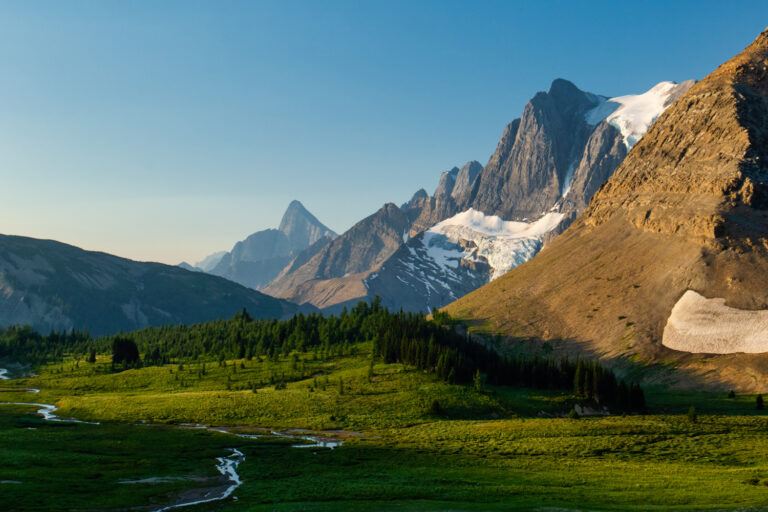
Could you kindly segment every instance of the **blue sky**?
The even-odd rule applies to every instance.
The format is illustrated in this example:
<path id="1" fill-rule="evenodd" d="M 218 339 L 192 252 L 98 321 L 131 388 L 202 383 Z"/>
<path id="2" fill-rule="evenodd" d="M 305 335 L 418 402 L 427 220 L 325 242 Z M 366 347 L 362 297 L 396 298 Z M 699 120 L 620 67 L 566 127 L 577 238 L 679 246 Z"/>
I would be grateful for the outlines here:
<path id="1" fill-rule="evenodd" d="M 58 240 L 135 259 L 168 262 L 195 261 L 258 230 L 276 226 L 289 201 L 295 198 L 338 233 L 387 202 L 403 203 L 420 186 L 432 192 L 441 171 L 475 158 L 485 165 L 505 125 L 520 114 L 527 99 L 561 76 L 585 90 L 610 96 L 642 92 L 662 80 L 700 79 L 751 42 L 768 23 L 768 2 L 454 2 L 450 1 L 354 2 L 187 2 L 174 2 L 1 2 L 0 16 L 0 232 Z"/>

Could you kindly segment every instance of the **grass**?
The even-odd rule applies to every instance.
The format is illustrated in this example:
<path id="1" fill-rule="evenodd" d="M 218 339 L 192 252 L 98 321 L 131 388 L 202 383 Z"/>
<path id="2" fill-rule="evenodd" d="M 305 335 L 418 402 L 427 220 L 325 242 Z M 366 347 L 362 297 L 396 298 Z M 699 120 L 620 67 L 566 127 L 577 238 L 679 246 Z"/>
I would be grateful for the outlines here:
<path id="1" fill-rule="evenodd" d="M 39 401 L 60 404 L 62 415 L 106 421 L 101 425 L 46 423 L 21 406 L 0 406 L 0 480 L 18 480 L 23 484 L 0 484 L 0 492 L 11 510 L 102 510 L 171 502 L 179 492 L 201 484 L 193 479 L 215 477 L 214 458 L 237 446 L 248 457 L 238 470 L 245 483 L 235 492 L 237 498 L 188 510 L 521 510 L 545 507 L 603 510 L 714 510 L 763 507 L 768 501 L 768 426 L 763 412 L 755 409 L 754 395 L 728 398 L 726 393 L 674 393 L 651 389 L 646 394 L 652 414 L 572 419 L 561 417 L 571 408 L 574 398 L 563 392 L 489 387 L 484 392 L 436 381 L 432 376 L 398 365 L 376 364 L 371 381 L 368 377 L 370 344 L 359 344 L 353 353 L 320 361 L 309 354 L 268 362 L 244 361 L 210 362 L 191 363 L 112 373 L 106 360 L 91 364 L 69 360 L 41 368 L 37 376 L 0 383 L 0 401 Z M 187 422 L 279 428 L 342 429 L 361 431 L 362 437 L 350 437 L 337 450 L 289 448 L 285 441 L 255 440 L 169 426 L 132 426 L 124 423 L 144 420 L 170 424 Z M 182 478 L 159 484 L 117 485 L 118 480 L 160 476 Z M 694 424 L 684 414 L 694 404 L 700 415 Z M 440 414 L 430 411 L 433 400 L 440 401 Z M 26 387 L 41 388 L 39 395 L 23 392 Z M 286 380 L 286 390 L 270 384 Z"/>
<path id="2" fill-rule="evenodd" d="M 354 347 L 354 354 L 319 361 L 311 353 L 274 361 L 237 361 L 184 363 L 182 371 L 177 364 L 113 373 L 104 359 L 94 364 L 70 361 L 43 367 L 37 377 L 14 380 L 13 386 L 0 384 L 0 401 L 18 401 L 30 398 L 13 389 L 32 387 L 42 389 L 34 400 L 58 404 L 62 414 L 84 419 L 128 422 L 147 421 L 165 423 L 203 423 L 209 425 L 243 425 L 277 428 L 301 428 L 322 429 L 337 428 L 360 429 L 387 426 L 403 426 L 437 419 L 429 410 L 435 400 L 439 401 L 442 419 L 510 417 L 520 415 L 559 414 L 569 409 L 569 396 L 563 392 L 520 390 L 498 388 L 486 393 L 477 393 L 467 386 L 448 385 L 432 376 L 398 364 L 376 364 L 372 379 L 368 378 L 371 343 L 362 343 Z M 285 390 L 269 382 L 286 382 Z M 341 379 L 343 391 L 338 390 Z"/>
<path id="3" fill-rule="evenodd" d="M 206 432 L 158 427 L 141 427 L 117 424 L 95 425 L 44 422 L 40 417 L 27 413 L 34 408 L 7 405 L 0 408 L 0 481 L 0 492 L 3 510 L 27 511 L 127 507 L 170 502 L 177 493 L 188 489 L 212 484 L 194 480 L 217 478 L 215 458 L 229 453 L 227 449 L 233 441 Z M 168 482 L 149 485 L 119 484 L 121 480 L 139 479 L 158 476 L 175 478 Z"/>

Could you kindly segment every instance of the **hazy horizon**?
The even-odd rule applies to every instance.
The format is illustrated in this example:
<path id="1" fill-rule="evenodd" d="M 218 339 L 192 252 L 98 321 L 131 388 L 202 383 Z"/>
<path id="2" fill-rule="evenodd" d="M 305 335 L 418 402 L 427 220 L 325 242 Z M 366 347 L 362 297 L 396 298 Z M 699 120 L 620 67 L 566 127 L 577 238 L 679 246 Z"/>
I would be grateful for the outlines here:
<path id="1" fill-rule="evenodd" d="M 768 4 L 744 1 L 727 10 L 718 2 L 577 5 L 560 1 L 527 5 L 506 2 L 332 3 L 291 2 L 27 3 L 0 5 L 0 60 L 6 73 L 0 87 L 3 116 L 0 164 L 5 180 L 0 203 L 1 233 L 51 239 L 138 260 L 193 263 L 259 230 L 276 227 L 290 200 L 297 199 L 324 224 L 340 233 L 387 202 L 403 203 L 420 187 L 432 193 L 441 172 L 474 159 L 485 165 L 507 123 L 519 116 L 526 101 L 557 78 L 566 78 L 585 91 L 611 96 L 643 92 L 662 80 L 700 79 L 751 42 L 765 26 Z"/>

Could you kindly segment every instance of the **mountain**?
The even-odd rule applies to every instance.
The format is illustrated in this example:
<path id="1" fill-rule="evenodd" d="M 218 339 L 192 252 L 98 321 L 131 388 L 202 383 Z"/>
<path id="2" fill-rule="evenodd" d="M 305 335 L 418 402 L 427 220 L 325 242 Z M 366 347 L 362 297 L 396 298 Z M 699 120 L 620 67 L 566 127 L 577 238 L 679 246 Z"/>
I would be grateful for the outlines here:
<path id="1" fill-rule="evenodd" d="M 221 261 L 222 257 L 227 254 L 227 251 L 218 251 L 206 257 L 202 260 L 194 264 L 194 267 L 203 271 L 208 272 L 214 268 Z"/>
<path id="2" fill-rule="evenodd" d="M 290 249 L 289 253 L 293 258 L 302 251 L 323 238 L 329 237 L 334 238 L 338 235 L 322 224 L 316 217 L 306 210 L 299 201 L 295 200 L 290 203 L 281 220 L 278 230 L 286 235 Z"/>
<path id="3" fill-rule="evenodd" d="M 370 297 L 379 296 L 383 304 L 391 308 L 427 312 L 445 305 L 480 287 L 533 257 L 542 247 L 543 236 L 557 226 L 564 215 L 552 212 L 533 223 L 505 221 L 496 216 L 487 216 L 481 212 L 471 209 L 443 221 L 410 239 L 364 281 Z"/>
<path id="4" fill-rule="evenodd" d="M 245 308 L 255 317 L 283 318 L 294 314 L 299 310 L 296 305 L 273 298 L 218 277 L 161 264 L 137 262 L 103 253 L 87 251 L 60 242 L 0 234 L 0 325 L 27 324 L 42 332 L 64 329 L 86 329 L 97 335 L 133 330 L 152 325 L 188 324 L 228 317 Z"/>
<path id="5" fill-rule="evenodd" d="M 522 117 L 507 125 L 494 153 L 485 168 L 475 161 L 443 173 L 433 197 L 411 200 L 419 209 L 419 215 L 412 226 L 409 240 L 364 281 L 370 296 L 380 296 L 386 306 L 429 312 L 463 296 L 530 259 L 547 243 L 566 228 L 585 208 L 594 193 L 610 176 L 631 148 L 660 114 L 695 82 L 662 82 L 644 94 L 608 98 L 581 91 L 569 82 L 559 79 L 553 82 L 548 93 L 538 93 L 525 107 Z"/>
<path id="6" fill-rule="evenodd" d="M 309 302 L 320 308 L 336 308 L 354 301 L 379 296 L 388 307 L 427 312 L 443 306 L 486 283 L 534 256 L 541 248 L 563 230 L 583 211 L 595 191 L 604 183 L 658 115 L 694 83 L 663 82 L 644 94 L 610 98 L 584 92 L 568 81 L 557 78 L 547 92 L 538 92 L 524 108 L 522 117 L 509 124 L 485 167 L 475 160 L 442 173 L 433 196 L 421 190 L 399 208 L 391 204 L 361 222 L 300 265 L 287 267 L 264 291 L 298 303 Z"/>
<path id="7" fill-rule="evenodd" d="M 320 222 L 298 201 L 294 200 L 289 205 L 283 216 L 278 229 L 268 229 L 254 233 L 242 241 L 236 243 L 230 252 L 223 254 L 215 265 L 206 272 L 221 276 L 254 289 L 261 289 L 268 285 L 288 265 L 305 250 L 317 243 L 327 243 L 337 235 Z M 211 260 L 217 255 L 212 255 L 202 261 Z"/>
<path id="8" fill-rule="evenodd" d="M 379 211 L 357 223 L 346 232 L 320 249 L 302 265 L 286 268 L 264 291 L 274 296 L 286 298 L 294 302 L 301 303 L 309 302 L 320 308 L 326 308 L 367 297 L 363 281 L 365 276 L 399 248 L 407 237 L 411 222 L 404 210 L 391 203 L 383 206 Z"/>
<path id="9" fill-rule="evenodd" d="M 544 341 L 559 350 L 589 352 L 630 368 L 640 366 L 645 380 L 693 389 L 711 388 L 764 391 L 768 366 L 768 344 L 764 337 L 768 300 L 768 81 L 768 31 L 761 34 L 749 47 L 681 95 L 650 127 L 578 219 L 535 258 L 445 308 L 454 316 L 481 323 L 486 331 L 508 335 L 509 342 L 524 339 Z"/>

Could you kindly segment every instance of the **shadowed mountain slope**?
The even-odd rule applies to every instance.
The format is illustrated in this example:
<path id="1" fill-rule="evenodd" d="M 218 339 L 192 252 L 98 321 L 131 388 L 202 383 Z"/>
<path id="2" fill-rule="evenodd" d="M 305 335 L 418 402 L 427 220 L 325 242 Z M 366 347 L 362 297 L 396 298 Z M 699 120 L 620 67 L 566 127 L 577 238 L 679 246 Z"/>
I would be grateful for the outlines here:
<path id="1" fill-rule="evenodd" d="M 183 323 L 188 324 L 230 317 L 245 307 L 252 316 L 260 318 L 292 316 L 299 308 L 288 302 L 270 297 L 222 278 L 157 263 L 138 262 L 103 253 L 87 251 L 60 242 L 14 236 L 0 235 L 0 326 L 27 324 L 42 332 L 65 329 L 86 329 L 95 335 L 134 330 L 144 327 Z"/>

